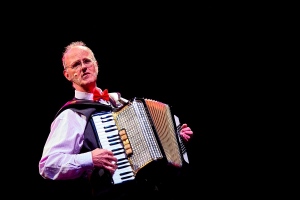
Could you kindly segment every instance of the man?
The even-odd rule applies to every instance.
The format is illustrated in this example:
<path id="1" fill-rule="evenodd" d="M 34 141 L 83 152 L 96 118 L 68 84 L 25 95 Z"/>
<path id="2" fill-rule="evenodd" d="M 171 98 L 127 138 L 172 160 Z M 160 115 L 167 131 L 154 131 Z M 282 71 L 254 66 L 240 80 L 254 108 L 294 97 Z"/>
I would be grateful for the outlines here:
<path id="1" fill-rule="evenodd" d="M 60 109 L 51 125 L 51 129 L 43 150 L 42 156 L 39 162 L 39 173 L 44 179 L 64 181 L 73 181 L 79 184 L 79 180 L 84 183 L 88 180 L 87 186 L 91 185 L 92 193 L 93 198 L 99 196 L 103 199 L 124 198 L 134 199 L 134 195 L 130 192 L 128 188 L 133 191 L 147 191 L 156 193 L 160 190 L 155 183 L 148 183 L 146 178 L 143 183 L 136 184 L 134 180 L 124 184 L 112 185 L 110 180 L 117 168 L 117 162 L 118 160 L 111 150 L 98 147 L 94 131 L 91 126 L 90 118 L 93 113 L 100 110 L 108 110 L 119 108 L 125 105 L 128 101 L 122 98 L 119 93 L 107 93 L 107 90 L 104 91 L 97 87 L 98 65 L 97 61 L 92 51 L 83 42 L 79 41 L 70 44 L 66 47 L 62 58 L 62 62 L 64 69 L 63 73 L 66 79 L 70 81 L 75 91 L 75 97 Z M 184 123 L 180 129 L 180 138 L 185 142 L 189 141 L 194 132 Z M 70 195 L 75 194 L 76 190 L 86 190 L 82 187 L 74 186 L 73 191 L 68 191 Z M 103 98 L 95 101 L 96 96 Z"/>

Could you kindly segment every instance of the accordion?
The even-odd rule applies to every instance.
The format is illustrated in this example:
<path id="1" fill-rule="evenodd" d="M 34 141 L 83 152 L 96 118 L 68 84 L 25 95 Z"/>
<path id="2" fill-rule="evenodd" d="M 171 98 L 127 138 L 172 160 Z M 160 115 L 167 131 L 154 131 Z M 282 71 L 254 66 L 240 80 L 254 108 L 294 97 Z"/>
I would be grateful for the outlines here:
<path id="1" fill-rule="evenodd" d="M 133 180 L 140 174 L 146 174 L 150 171 L 159 171 L 166 166 L 174 168 L 181 168 L 184 161 L 184 149 L 178 133 L 178 128 L 175 123 L 175 119 L 168 105 L 158 101 L 142 98 L 135 98 L 117 110 L 94 113 L 91 118 L 91 123 L 94 129 L 100 147 L 111 150 L 118 159 L 117 163 L 118 167 L 111 179 L 114 185 Z"/>

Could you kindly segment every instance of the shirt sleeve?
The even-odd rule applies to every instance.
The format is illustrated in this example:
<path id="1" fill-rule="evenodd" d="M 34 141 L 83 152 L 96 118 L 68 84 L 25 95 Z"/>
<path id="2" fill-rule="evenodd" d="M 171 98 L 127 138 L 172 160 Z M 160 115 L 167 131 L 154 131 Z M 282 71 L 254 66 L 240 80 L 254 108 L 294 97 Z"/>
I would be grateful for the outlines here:
<path id="1" fill-rule="evenodd" d="M 43 151 L 42 156 L 39 163 L 39 172 L 42 177 L 46 179 L 59 180 L 64 180 L 77 178 L 85 174 L 90 174 L 93 168 L 92 156 L 91 152 L 81 153 L 80 154 L 80 150 L 83 144 L 85 127 L 87 122 L 86 121 L 85 116 L 81 116 L 77 113 L 69 109 L 68 109 L 60 113 L 57 117 L 51 124 L 50 132 L 45 144 Z"/>

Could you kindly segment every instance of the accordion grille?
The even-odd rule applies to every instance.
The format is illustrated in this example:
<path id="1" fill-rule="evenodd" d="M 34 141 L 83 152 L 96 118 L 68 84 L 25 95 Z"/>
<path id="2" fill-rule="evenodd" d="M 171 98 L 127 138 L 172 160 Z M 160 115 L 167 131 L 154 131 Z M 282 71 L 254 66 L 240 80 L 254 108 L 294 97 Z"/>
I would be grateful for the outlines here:
<path id="1" fill-rule="evenodd" d="M 129 140 L 132 147 L 133 154 L 128 158 L 132 166 L 134 173 L 137 173 L 140 169 L 144 167 L 152 161 L 162 159 L 163 155 L 159 146 L 156 139 L 154 130 L 152 129 L 151 122 L 146 111 L 145 107 L 141 101 L 135 101 L 130 104 L 122 108 L 122 110 L 113 113 L 118 129 L 122 129 L 122 128 L 126 129 Z"/>
<path id="2" fill-rule="evenodd" d="M 148 99 L 135 99 L 135 100 L 126 105 L 119 110 L 113 112 L 113 116 L 118 130 L 125 129 L 132 148 L 132 155 L 128 157 L 134 173 L 137 174 L 138 171 L 153 161 L 158 160 L 167 160 L 168 164 L 177 167 L 182 167 L 182 157 L 179 145 L 177 139 L 177 131 L 174 124 L 172 115 L 169 106 L 160 102 Z"/>

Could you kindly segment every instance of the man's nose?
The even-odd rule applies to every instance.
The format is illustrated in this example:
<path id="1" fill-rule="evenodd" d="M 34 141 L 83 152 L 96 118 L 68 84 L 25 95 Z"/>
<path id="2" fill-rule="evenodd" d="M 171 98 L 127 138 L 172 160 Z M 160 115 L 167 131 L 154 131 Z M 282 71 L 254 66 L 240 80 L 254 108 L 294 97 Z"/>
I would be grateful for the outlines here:
<path id="1" fill-rule="evenodd" d="M 83 61 L 81 61 L 80 66 L 80 68 L 87 68 L 88 64 Z"/>

